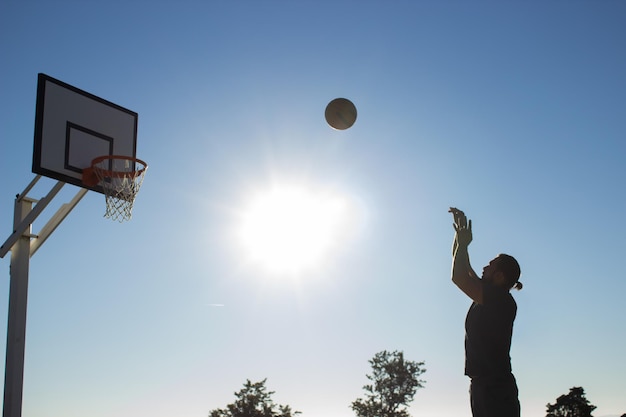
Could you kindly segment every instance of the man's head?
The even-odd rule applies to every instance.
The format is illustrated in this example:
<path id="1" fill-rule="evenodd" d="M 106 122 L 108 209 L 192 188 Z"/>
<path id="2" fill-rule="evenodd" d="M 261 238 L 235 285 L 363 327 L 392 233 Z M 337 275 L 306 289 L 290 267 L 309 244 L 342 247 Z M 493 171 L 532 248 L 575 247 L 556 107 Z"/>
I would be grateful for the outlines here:
<path id="1" fill-rule="evenodd" d="M 519 290 L 523 287 L 519 279 L 521 272 L 519 264 L 512 256 L 505 254 L 501 254 L 494 258 L 488 265 L 483 268 L 483 279 L 498 286 L 505 287 L 506 289 L 510 289 L 514 287 Z"/>

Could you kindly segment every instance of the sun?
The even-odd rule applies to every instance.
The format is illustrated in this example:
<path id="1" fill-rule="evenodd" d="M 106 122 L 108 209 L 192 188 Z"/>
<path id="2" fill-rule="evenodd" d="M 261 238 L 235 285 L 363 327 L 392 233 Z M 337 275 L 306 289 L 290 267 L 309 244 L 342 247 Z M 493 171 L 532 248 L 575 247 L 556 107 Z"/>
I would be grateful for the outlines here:
<path id="1" fill-rule="evenodd" d="M 265 189 L 256 191 L 242 210 L 239 231 L 239 238 L 245 252 L 253 262 L 272 272 L 301 272 L 308 269 L 323 266 L 336 248 L 346 241 L 354 221 L 354 205 L 348 197 L 330 189 L 300 185 L 275 185 Z"/>

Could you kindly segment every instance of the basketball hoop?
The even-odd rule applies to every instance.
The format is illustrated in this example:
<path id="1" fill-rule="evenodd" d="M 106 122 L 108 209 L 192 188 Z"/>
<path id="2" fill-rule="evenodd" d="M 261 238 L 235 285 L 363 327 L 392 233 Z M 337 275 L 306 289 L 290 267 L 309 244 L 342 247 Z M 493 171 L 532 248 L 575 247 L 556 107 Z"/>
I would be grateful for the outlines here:
<path id="1" fill-rule="evenodd" d="M 106 210 L 104 217 L 121 222 L 131 219 L 133 205 L 137 194 L 142 184 L 147 165 L 144 161 L 134 157 L 115 155 L 106 155 L 93 159 L 91 166 L 83 170 L 83 183 L 92 187 L 98 185 L 102 188 L 106 202 Z"/>

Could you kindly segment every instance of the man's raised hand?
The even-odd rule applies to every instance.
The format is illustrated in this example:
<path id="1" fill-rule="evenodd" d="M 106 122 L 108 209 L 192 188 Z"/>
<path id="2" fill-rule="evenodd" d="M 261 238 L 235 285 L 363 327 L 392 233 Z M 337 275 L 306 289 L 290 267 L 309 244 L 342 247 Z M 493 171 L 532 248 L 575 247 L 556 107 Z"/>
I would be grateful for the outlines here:
<path id="1" fill-rule="evenodd" d="M 450 207 L 449 212 L 453 213 L 454 221 L 454 228 L 456 232 L 455 240 L 453 246 L 453 252 L 457 247 L 457 245 L 461 245 L 467 247 L 471 243 L 472 239 L 472 225 L 471 220 L 468 221 L 466 216 L 463 211 L 458 209 L 454 207 Z"/>
<path id="2" fill-rule="evenodd" d="M 458 209 L 454 207 L 450 207 L 449 212 L 453 214 L 455 230 L 460 227 L 467 227 L 467 220 L 465 215 L 463 211 Z"/>

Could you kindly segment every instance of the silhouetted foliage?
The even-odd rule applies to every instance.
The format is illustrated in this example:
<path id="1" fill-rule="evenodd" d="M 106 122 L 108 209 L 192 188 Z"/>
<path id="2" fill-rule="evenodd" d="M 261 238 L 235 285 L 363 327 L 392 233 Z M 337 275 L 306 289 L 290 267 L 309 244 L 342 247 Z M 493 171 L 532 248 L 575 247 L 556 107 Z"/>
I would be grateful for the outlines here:
<path id="1" fill-rule="evenodd" d="M 547 404 L 547 413 L 546 417 L 592 417 L 592 411 L 597 407 L 590 404 L 588 400 L 585 397 L 584 389 L 581 387 L 573 387 L 568 394 L 559 396 L 557 399 L 555 404 Z"/>
<path id="2" fill-rule="evenodd" d="M 359 398 L 352 403 L 351 407 L 358 417 L 408 417 L 410 413 L 405 409 L 413 399 L 417 389 L 422 388 L 425 381 L 418 379 L 425 371 L 423 362 L 406 361 L 402 352 L 397 351 L 391 352 L 383 351 L 378 353 L 369 361 L 373 370 L 372 375 L 365 375 L 373 384 L 362 386 L 366 392 L 365 399 Z"/>
<path id="3" fill-rule="evenodd" d="M 252 383 L 247 379 L 243 389 L 235 393 L 236 401 L 232 404 L 227 405 L 226 409 L 216 409 L 210 412 L 209 417 L 294 417 L 301 413 L 298 411 L 294 411 L 287 405 L 276 405 L 271 398 L 273 391 L 267 392 L 265 385 L 266 379 L 259 382 Z"/>

